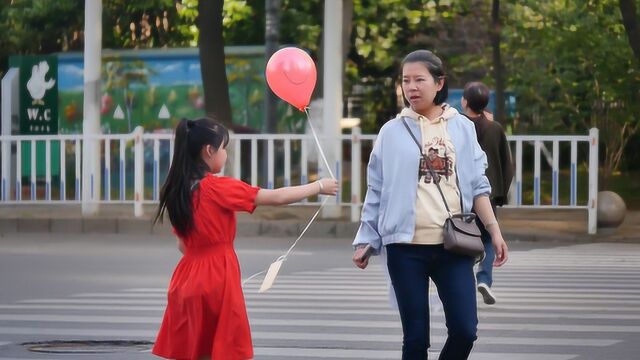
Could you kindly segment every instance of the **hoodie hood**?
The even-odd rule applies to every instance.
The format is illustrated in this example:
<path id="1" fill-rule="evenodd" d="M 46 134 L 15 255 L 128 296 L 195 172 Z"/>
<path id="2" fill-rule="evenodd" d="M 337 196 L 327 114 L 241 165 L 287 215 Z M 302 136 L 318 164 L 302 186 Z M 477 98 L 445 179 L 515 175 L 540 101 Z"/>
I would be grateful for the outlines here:
<path id="1" fill-rule="evenodd" d="M 455 108 L 443 102 L 442 107 L 443 111 L 442 115 L 434 119 L 430 119 L 416 112 L 410 108 L 404 108 L 399 115 L 404 117 L 408 117 L 412 119 L 417 122 L 424 121 L 426 120 L 433 124 L 433 123 L 437 123 L 441 121 L 447 121 L 452 118 L 456 116 L 458 112 Z"/>

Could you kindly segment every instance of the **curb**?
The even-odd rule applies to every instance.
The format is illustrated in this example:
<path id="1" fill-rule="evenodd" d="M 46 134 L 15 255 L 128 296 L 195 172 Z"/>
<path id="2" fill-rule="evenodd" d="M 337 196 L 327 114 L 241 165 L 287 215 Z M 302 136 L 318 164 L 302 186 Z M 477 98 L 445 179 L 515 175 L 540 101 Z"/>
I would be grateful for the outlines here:
<path id="1" fill-rule="evenodd" d="M 68 219 L 46 218 L 19 218 L 17 219 L 0 219 L 0 235 L 25 233 L 90 234 L 172 234 L 170 224 L 166 220 L 164 224 L 152 225 L 151 219 L 111 218 L 86 218 Z M 237 228 L 237 235 L 247 237 L 259 236 L 286 237 L 299 236 L 307 223 L 295 220 L 262 220 L 258 221 L 238 221 Z M 344 238 L 353 238 L 360 224 L 343 221 L 331 221 L 319 220 L 310 226 L 306 234 L 315 237 Z"/>
<path id="2" fill-rule="evenodd" d="M 26 233 L 87 234 L 121 234 L 154 235 L 172 235 L 171 228 L 169 222 L 153 226 L 150 218 L 28 218 L 0 219 L 0 235 Z M 603 233 L 595 235 L 571 233 L 549 232 L 532 226 L 526 229 L 514 229 L 503 225 L 503 235 L 507 242 L 540 242 L 544 241 L 584 243 L 589 242 L 621 242 L 640 243 L 640 235 L 628 232 L 618 233 Z M 308 223 L 298 220 L 266 220 L 250 221 L 239 219 L 237 226 L 237 236 L 248 237 L 297 237 Z M 318 220 L 309 227 L 306 236 L 325 238 L 338 238 L 353 239 L 360 224 L 342 220 Z"/>

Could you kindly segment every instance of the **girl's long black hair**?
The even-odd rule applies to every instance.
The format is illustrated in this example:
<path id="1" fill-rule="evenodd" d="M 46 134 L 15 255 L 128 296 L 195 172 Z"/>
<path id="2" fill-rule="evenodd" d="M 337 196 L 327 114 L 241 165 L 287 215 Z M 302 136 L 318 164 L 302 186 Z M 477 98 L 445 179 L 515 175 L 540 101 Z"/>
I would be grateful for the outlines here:
<path id="1" fill-rule="evenodd" d="M 194 185 L 211 171 L 201 157 L 201 153 L 203 146 L 210 145 L 217 151 L 221 145 L 227 146 L 229 139 L 229 133 L 223 125 L 209 118 L 201 118 L 196 120 L 182 119 L 178 124 L 175 131 L 175 137 L 174 152 L 171 165 L 166 179 L 161 189 L 159 207 L 153 223 L 162 222 L 165 209 L 168 213 L 170 221 L 179 236 L 184 237 L 193 229 L 193 215 L 192 192 Z"/>

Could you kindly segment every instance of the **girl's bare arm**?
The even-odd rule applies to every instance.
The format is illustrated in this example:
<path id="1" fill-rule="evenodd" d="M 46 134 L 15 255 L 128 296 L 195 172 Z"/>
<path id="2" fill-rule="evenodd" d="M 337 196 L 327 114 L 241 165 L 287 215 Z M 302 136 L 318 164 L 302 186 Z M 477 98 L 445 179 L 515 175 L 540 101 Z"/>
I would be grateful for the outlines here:
<path id="1" fill-rule="evenodd" d="M 315 182 L 303 185 L 284 187 L 276 189 L 260 189 L 256 197 L 255 202 L 256 205 L 283 205 L 297 202 L 303 199 L 317 194 L 330 195 L 336 195 L 338 188 L 338 184 L 336 180 L 332 179 L 322 179 Z"/>

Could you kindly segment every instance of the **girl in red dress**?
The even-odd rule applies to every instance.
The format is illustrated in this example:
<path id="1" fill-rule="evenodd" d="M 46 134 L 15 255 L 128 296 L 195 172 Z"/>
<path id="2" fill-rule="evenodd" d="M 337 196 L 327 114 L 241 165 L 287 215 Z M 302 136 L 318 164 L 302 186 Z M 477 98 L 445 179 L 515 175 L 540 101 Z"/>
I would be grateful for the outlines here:
<path id="1" fill-rule="evenodd" d="M 335 195 L 338 187 L 336 180 L 324 179 L 304 185 L 287 187 L 271 190 L 254 187 L 234 178 L 215 176 L 223 167 L 227 159 L 226 149 L 229 139 L 228 131 L 220 124 L 210 119 L 203 118 L 194 121 L 183 119 L 176 128 L 175 149 L 171 166 L 160 195 L 160 203 L 155 222 L 161 221 L 166 210 L 178 240 L 178 248 L 184 254 L 174 272 L 168 290 L 168 301 L 163 320 L 153 350 L 154 355 L 170 359 L 189 359 L 242 360 L 254 358 L 250 331 L 241 284 L 240 268 L 233 246 L 236 230 L 236 211 L 253 212 L 257 205 L 282 205 L 296 202 L 316 194 Z"/>

